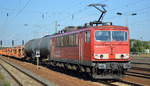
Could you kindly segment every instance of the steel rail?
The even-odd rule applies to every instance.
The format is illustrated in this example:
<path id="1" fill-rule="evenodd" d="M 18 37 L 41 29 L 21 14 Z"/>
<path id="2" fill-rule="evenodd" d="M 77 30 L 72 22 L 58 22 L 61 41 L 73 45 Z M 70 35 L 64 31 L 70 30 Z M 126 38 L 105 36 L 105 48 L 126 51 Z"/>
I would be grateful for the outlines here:
<path id="1" fill-rule="evenodd" d="M 0 57 L 0 60 L 11 66 L 22 73 L 36 81 L 40 83 L 44 86 L 58 86 L 56 84 L 52 83 L 51 83 L 48 81 L 42 78 L 41 77 L 34 74 L 32 72 L 25 69 L 24 69 L 18 65 L 14 64 L 11 62 L 9 62 L 5 60 Z M 20 86 L 23 86 L 21 82 L 18 82 L 20 81 L 16 78 L 14 78 L 16 77 L 12 75 L 7 69 L 8 68 L 6 68 L 1 64 L 4 69 L 8 72 L 17 83 L 19 83 Z"/>

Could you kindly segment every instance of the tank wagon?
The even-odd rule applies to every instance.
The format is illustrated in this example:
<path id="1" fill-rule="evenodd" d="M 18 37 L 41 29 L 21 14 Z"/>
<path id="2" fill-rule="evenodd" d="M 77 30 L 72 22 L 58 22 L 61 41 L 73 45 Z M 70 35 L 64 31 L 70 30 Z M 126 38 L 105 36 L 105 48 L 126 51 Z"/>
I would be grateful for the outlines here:
<path id="1" fill-rule="evenodd" d="M 50 42 L 51 36 L 47 36 L 37 39 L 35 39 L 31 40 L 25 44 L 24 51 L 25 57 L 32 57 L 29 59 L 35 59 L 36 51 L 40 51 L 40 57 L 43 57 L 39 59 L 43 60 L 41 59 L 46 58 L 50 55 L 51 50 L 50 52 L 50 48 L 51 44 Z"/>

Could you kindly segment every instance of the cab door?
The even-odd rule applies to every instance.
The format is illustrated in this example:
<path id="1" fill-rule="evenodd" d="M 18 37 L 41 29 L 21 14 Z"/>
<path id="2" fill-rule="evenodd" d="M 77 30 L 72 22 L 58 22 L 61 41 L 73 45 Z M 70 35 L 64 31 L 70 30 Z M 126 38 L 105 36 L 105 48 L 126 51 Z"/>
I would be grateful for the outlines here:
<path id="1" fill-rule="evenodd" d="M 84 33 L 85 35 L 84 48 L 84 61 L 86 61 L 87 62 L 91 60 L 91 31 L 87 31 Z"/>
<path id="2" fill-rule="evenodd" d="M 81 32 L 79 36 L 79 56 L 80 64 L 86 64 L 89 60 L 90 62 L 91 52 L 91 42 L 90 35 L 90 31 L 84 31 L 86 32 Z"/>
<path id="3" fill-rule="evenodd" d="M 79 37 L 79 64 L 82 64 L 84 59 L 84 32 L 80 32 Z"/>

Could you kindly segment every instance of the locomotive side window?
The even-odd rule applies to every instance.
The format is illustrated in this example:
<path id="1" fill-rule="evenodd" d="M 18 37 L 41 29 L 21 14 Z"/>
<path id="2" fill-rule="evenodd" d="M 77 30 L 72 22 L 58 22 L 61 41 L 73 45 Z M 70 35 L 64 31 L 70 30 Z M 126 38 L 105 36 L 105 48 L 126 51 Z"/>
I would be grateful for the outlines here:
<path id="1" fill-rule="evenodd" d="M 69 45 L 67 46 L 76 46 L 76 34 L 73 34 L 69 35 Z"/>
<path id="2" fill-rule="evenodd" d="M 63 46 L 63 37 L 59 37 L 60 39 L 59 40 L 60 46 Z"/>
<path id="3" fill-rule="evenodd" d="M 67 45 L 72 46 L 73 36 L 71 35 L 69 35 L 69 44 Z"/>
<path id="4" fill-rule="evenodd" d="M 96 40 L 101 41 L 111 41 L 111 32 L 109 31 L 96 31 L 95 36 Z"/>
<path id="5" fill-rule="evenodd" d="M 60 46 L 59 37 L 57 37 L 56 40 L 56 45 L 57 47 Z"/>
<path id="6" fill-rule="evenodd" d="M 77 34 L 70 34 L 72 35 L 67 35 L 59 37 L 56 38 L 56 46 L 59 47 L 68 47 L 66 46 L 70 47 L 68 46 L 74 46 L 78 45 L 78 39 Z"/>
<path id="7" fill-rule="evenodd" d="M 76 36 L 76 45 L 78 45 L 78 34 L 74 35 Z"/>
<path id="8" fill-rule="evenodd" d="M 64 40 L 64 46 L 67 46 L 68 44 L 68 36 L 64 36 L 63 42 Z"/>
<path id="9" fill-rule="evenodd" d="M 74 39 L 73 44 L 75 47 L 76 43 L 76 34 L 73 34 L 73 41 Z"/>
<path id="10" fill-rule="evenodd" d="M 84 41 L 89 42 L 90 42 L 90 31 L 87 31 L 85 34 L 86 40 Z"/>

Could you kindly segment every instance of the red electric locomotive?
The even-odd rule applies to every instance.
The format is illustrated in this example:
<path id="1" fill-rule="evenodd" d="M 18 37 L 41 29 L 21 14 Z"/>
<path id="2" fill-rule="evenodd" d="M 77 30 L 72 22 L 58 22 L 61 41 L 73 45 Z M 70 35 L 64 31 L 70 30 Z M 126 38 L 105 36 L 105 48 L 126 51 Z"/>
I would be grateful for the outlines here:
<path id="1" fill-rule="evenodd" d="M 77 67 L 77 65 L 80 65 L 79 70 L 80 68 L 82 72 L 91 72 L 94 78 L 117 78 L 121 76 L 129 67 L 130 69 L 130 62 L 129 62 L 131 58 L 129 56 L 130 51 L 129 36 L 129 32 L 127 27 L 117 26 L 109 25 L 105 25 L 107 26 L 99 26 L 83 28 L 74 27 L 68 29 L 79 29 L 79 30 L 70 31 L 70 32 L 61 33 L 57 35 L 53 35 L 51 38 L 51 60 L 55 60 L 54 61 L 67 63 L 75 67 Z"/>
<path id="2" fill-rule="evenodd" d="M 99 9 L 95 4 L 91 4 L 88 6 L 92 6 L 101 11 L 102 13 L 98 21 L 92 22 L 91 22 L 83 27 L 68 27 L 61 31 L 57 34 L 51 36 L 51 51 L 50 58 L 52 61 L 61 62 L 66 63 L 69 65 L 67 67 L 71 69 L 79 69 L 79 71 L 84 72 L 89 72 L 92 76 L 93 78 L 102 79 L 113 79 L 122 77 L 125 71 L 131 67 L 130 62 L 131 59 L 129 54 L 130 52 L 130 43 L 129 32 L 127 27 L 119 26 L 113 26 L 111 22 L 106 23 L 101 21 L 102 18 L 104 13 L 106 13 L 106 10 L 104 9 L 104 5 L 100 5 L 103 9 L 104 10 Z"/>

